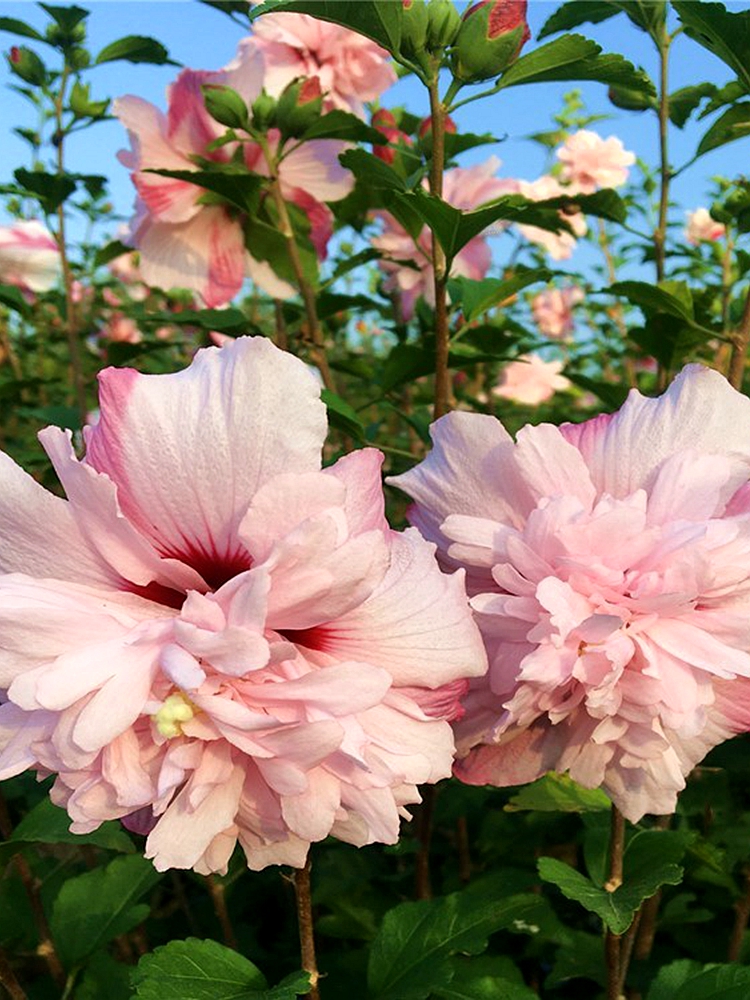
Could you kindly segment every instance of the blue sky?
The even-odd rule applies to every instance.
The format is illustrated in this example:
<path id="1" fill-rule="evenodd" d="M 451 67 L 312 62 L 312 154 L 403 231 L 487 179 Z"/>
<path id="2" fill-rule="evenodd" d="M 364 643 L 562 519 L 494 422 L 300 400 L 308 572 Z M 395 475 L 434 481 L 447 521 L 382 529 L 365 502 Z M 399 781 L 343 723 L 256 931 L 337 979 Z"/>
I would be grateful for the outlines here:
<path id="1" fill-rule="evenodd" d="M 227 17 L 199 3 L 170 0 L 151 2 L 112 0 L 80 1 L 92 12 L 89 21 L 89 46 L 94 52 L 124 34 L 148 34 L 165 43 L 175 61 L 194 68 L 217 69 L 232 57 L 243 31 Z M 530 133 L 551 128 L 551 115 L 560 108 L 562 94 L 574 84 L 546 84 L 515 88 L 464 109 L 458 117 L 459 128 L 508 137 L 502 143 L 470 152 L 462 162 L 471 163 L 493 153 L 503 160 L 502 175 L 533 179 L 544 171 L 546 159 L 542 148 L 524 138 Z M 123 216 L 128 216 L 134 194 L 126 170 L 116 161 L 115 153 L 126 144 L 124 131 L 117 121 L 107 122 L 70 139 L 68 154 L 69 169 L 104 174 L 111 178 L 113 202 Z M 626 146 L 648 162 L 656 162 L 657 141 L 655 116 L 630 113 L 612 107 L 601 84 L 581 83 L 588 110 L 613 116 L 594 127 L 603 135 L 617 134 Z M 133 93 L 164 107 L 164 90 L 177 71 L 174 67 L 153 67 L 113 62 L 98 68 L 91 74 L 93 98 Z M 745 171 L 750 140 L 744 139 L 706 156 L 674 182 L 673 195 L 683 210 L 705 203 L 711 175 L 720 173 L 731 176 Z M 1 67 L 3 140 L 0 144 L 0 182 L 10 179 L 14 167 L 29 164 L 28 146 L 7 132 L 16 124 L 32 125 L 30 105 L 5 88 L 10 78 L 4 60 Z M 656 58 L 649 39 L 621 16 L 601 25 L 585 25 L 581 30 L 611 51 L 618 51 L 656 76 Z M 722 63 L 683 36 L 675 41 L 670 90 L 706 79 L 721 84 L 730 78 L 730 72 Z M 426 113 L 426 97 L 418 82 L 405 79 L 383 97 L 384 104 L 404 103 L 416 114 Z M 691 156 L 705 124 L 672 131 L 671 145 L 674 163 L 679 165 Z M 47 16 L 32 2 L 0 2 L 1 15 L 22 18 L 37 27 L 43 26 Z M 534 35 L 559 4 L 542 0 L 530 0 L 529 18 Z M 6 33 L 0 34 L 0 47 L 5 53 L 17 39 Z"/>

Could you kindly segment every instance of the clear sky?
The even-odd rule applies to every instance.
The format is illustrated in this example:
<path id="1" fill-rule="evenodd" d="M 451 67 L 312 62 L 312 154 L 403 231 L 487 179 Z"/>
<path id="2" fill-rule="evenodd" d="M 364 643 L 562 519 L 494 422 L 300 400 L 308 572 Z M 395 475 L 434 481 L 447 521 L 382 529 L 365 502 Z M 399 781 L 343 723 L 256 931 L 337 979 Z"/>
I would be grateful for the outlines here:
<path id="1" fill-rule="evenodd" d="M 127 34 L 149 34 L 166 44 L 174 60 L 192 68 L 216 69 L 232 58 L 243 31 L 224 15 L 197 2 L 178 0 L 129 0 L 79 0 L 89 11 L 89 47 L 95 52 L 113 40 Z M 546 159 L 542 148 L 524 138 L 530 133 L 551 128 L 551 115 L 560 108 L 562 94 L 574 84 L 539 84 L 510 89 L 487 101 L 468 106 L 458 116 L 459 129 L 508 137 L 498 145 L 469 152 L 463 162 L 472 163 L 493 153 L 502 159 L 501 175 L 533 179 L 544 171 Z M 114 156 L 126 143 L 123 128 L 112 120 L 70 139 L 69 169 L 104 174 L 111 178 L 113 202 L 124 217 L 129 214 L 133 196 L 128 174 Z M 613 116 L 594 127 L 603 135 L 618 135 L 627 147 L 652 164 L 656 161 L 657 141 L 655 116 L 619 111 L 608 102 L 605 87 L 591 82 L 580 85 L 590 111 Z M 164 107 L 164 89 L 179 70 L 175 68 L 112 63 L 99 67 L 90 74 L 94 99 L 134 93 Z M 684 210 L 705 203 L 709 177 L 717 173 L 732 176 L 746 171 L 750 140 L 743 139 L 705 156 L 676 181 L 673 189 L 674 199 Z M 11 179 L 13 169 L 29 162 L 28 146 L 9 132 L 14 125 L 33 126 L 30 104 L 6 89 L 11 78 L 4 60 L 0 72 L 3 135 L 0 144 L 0 183 Z M 611 51 L 618 51 L 656 75 L 656 55 L 647 36 L 633 28 L 623 15 L 601 25 L 584 25 L 580 30 Z M 675 42 L 670 89 L 707 80 L 721 84 L 730 78 L 730 72 L 720 61 L 683 36 Z M 419 82 L 407 78 L 383 96 L 383 104 L 405 103 L 416 114 L 426 113 L 426 96 Z M 707 122 L 672 131 L 671 148 L 674 164 L 679 165 L 690 157 Z M 34 2 L 0 2 L 0 13 L 42 27 L 47 17 Z M 534 35 L 559 4 L 545 0 L 530 0 L 529 17 Z M 5 54 L 17 39 L 1 33 L 0 47 Z M 35 48 L 34 41 L 19 40 Z M 38 46 L 40 54 L 45 55 L 45 46 Z"/>

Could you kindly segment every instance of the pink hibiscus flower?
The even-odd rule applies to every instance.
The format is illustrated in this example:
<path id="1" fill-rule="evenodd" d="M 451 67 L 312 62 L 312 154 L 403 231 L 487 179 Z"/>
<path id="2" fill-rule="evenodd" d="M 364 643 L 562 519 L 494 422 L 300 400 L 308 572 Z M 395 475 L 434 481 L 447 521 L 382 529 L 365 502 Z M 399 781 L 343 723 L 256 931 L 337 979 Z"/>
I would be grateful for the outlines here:
<path id="1" fill-rule="evenodd" d="M 531 225 L 518 225 L 519 232 L 527 239 L 537 244 L 555 260 L 569 259 L 576 246 L 576 238 L 586 234 L 588 227 L 584 216 L 579 212 L 568 214 L 560 212 L 561 216 L 569 225 L 573 231 L 556 233 Z M 521 181 L 517 183 L 516 190 L 530 200 L 536 201 L 556 198 L 571 193 L 570 189 L 562 186 L 556 179 L 549 175 L 545 175 L 532 182 Z"/>
<path id="2" fill-rule="evenodd" d="M 16 286 L 29 292 L 40 292 L 49 290 L 56 284 L 61 274 L 61 264 L 58 246 L 55 239 L 42 223 L 36 220 L 16 221 L 11 226 L 0 226 L 0 282 Z"/>
<path id="3" fill-rule="evenodd" d="M 500 383 L 492 389 L 493 395 L 527 405 L 537 405 L 551 399 L 555 392 L 566 390 L 571 386 L 569 380 L 560 374 L 564 363 L 560 361 L 546 362 L 536 355 L 530 354 L 522 356 L 516 361 L 508 363 L 503 369 Z"/>
<path id="4" fill-rule="evenodd" d="M 85 429 L 86 458 L 76 459 L 69 432 L 50 426 L 40 436 L 69 498 L 53 497 L 0 452 L 0 646 L 4 652 L 0 669 L 0 778 L 29 769 L 56 776 L 51 799 L 68 810 L 74 833 L 94 830 L 103 820 L 117 818 L 148 835 L 146 854 L 157 866 L 223 872 L 238 839 L 254 870 L 275 862 L 302 866 L 310 843 L 332 834 L 350 843 L 395 842 L 406 805 L 420 800 L 416 785 L 448 776 L 453 756 L 452 720 L 469 678 L 486 670 L 483 647 L 466 601 L 462 573 L 446 577 L 436 566 L 433 547 L 413 529 L 394 533 L 384 520 L 379 451 L 359 450 L 320 470 L 327 415 L 315 379 L 301 362 L 261 338 L 244 338 L 224 347 L 201 350 L 188 369 L 171 375 L 142 375 L 126 368 L 101 373 L 100 420 Z"/>
<path id="5" fill-rule="evenodd" d="M 241 49 L 261 53 L 264 61 L 264 87 L 271 96 L 278 97 L 287 85 L 297 77 L 317 78 L 324 93 L 326 110 L 337 108 L 365 117 L 364 102 L 375 100 L 397 80 L 387 52 L 374 42 L 351 30 L 304 14 L 276 13 L 259 18 L 253 25 L 253 35 L 241 42 Z"/>
<path id="6" fill-rule="evenodd" d="M 491 659 L 487 677 L 472 684 L 464 718 L 457 724 L 458 776 L 470 784 L 512 785 L 534 780 L 549 770 L 566 771 L 585 787 L 602 787 L 626 817 L 636 822 L 645 813 L 671 813 L 686 775 L 711 747 L 750 725 L 750 403 L 713 370 L 687 367 L 661 399 L 644 398 L 634 389 L 620 411 L 576 425 L 525 427 L 513 442 L 500 423 L 488 416 L 455 412 L 435 423 L 433 452 L 416 468 L 392 481 L 415 498 L 412 521 L 437 543 L 446 566 L 466 566 L 473 607 Z"/>
<path id="7" fill-rule="evenodd" d="M 696 245 L 705 241 L 716 241 L 725 235 L 726 229 L 723 224 L 713 219 L 707 208 L 700 208 L 687 213 L 687 226 L 685 230 L 685 236 L 689 243 Z"/>
<path id="8" fill-rule="evenodd" d="M 208 146 L 226 130 L 206 113 L 200 85 L 210 83 L 232 86 L 250 103 L 261 92 L 263 65 L 260 54 L 246 49 L 224 70 L 212 73 L 184 70 L 168 91 L 167 115 L 139 97 L 127 96 L 115 101 L 115 113 L 129 131 L 132 150 L 119 153 L 120 161 L 129 168 L 138 193 L 135 216 L 130 227 L 129 241 L 140 251 L 140 273 L 145 284 L 165 289 L 180 287 L 197 291 L 209 308 L 225 304 L 239 292 L 246 275 L 273 297 L 287 298 L 295 294 L 295 288 L 277 276 L 269 264 L 246 251 L 242 219 L 221 206 L 201 204 L 205 191 L 194 184 L 144 172 L 150 169 L 195 170 L 194 155 L 219 163 L 229 162 L 235 151 L 234 143 L 209 152 Z M 284 197 L 303 208 L 312 226 L 311 239 L 321 259 L 331 231 L 331 214 L 324 202 L 338 200 L 351 191 L 352 176 L 337 160 L 346 145 L 331 139 L 307 142 L 285 156 L 278 170 Z M 268 172 L 259 147 L 251 142 L 242 145 L 248 169 L 264 175 Z"/>
<path id="9" fill-rule="evenodd" d="M 636 161 L 635 155 L 625 149 L 620 139 L 615 137 L 604 139 L 596 133 L 588 130 L 581 129 L 567 138 L 564 144 L 557 152 L 557 156 L 562 164 L 562 178 L 573 189 L 583 194 L 592 193 L 601 188 L 615 188 L 626 183 L 630 168 Z"/>
<path id="10" fill-rule="evenodd" d="M 387 291 L 399 290 L 404 318 L 409 319 L 420 296 L 430 305 L 435 305 L 430 231 L 425 225 L 415 242 L 403 227 L 387 212 L 378 212 L 383 224 L 383 232 L 372 239 L 372 245 L 386 256 L 377 263 L 387 276 L 384 286 Z M 515 183 L 493 176 L 501 162 L 492 156 L 487 162 L 468 168 L 455 168 L 445 172 L 443 188 L 443 199 L 457 208 L 469 211 L 501 196 L 515 191 Z M 491 264 L 491 251 L 485 235 L 479 235 L 470 241 L 454 258 L 451 276 L 463 276 L 477 280 L 485 276 Z"/>
<path id="11" fill-rule="evenodd" d="M 532 314 L 539 330 L 543 335 L 555 339 L 568 339 L 574 329 L 574 322 L 573 307 L 584 299 L 583 290 L 576 286 L 569 286 L 561 289 L 550 288 L 536 295 L 532 301 Z"/>

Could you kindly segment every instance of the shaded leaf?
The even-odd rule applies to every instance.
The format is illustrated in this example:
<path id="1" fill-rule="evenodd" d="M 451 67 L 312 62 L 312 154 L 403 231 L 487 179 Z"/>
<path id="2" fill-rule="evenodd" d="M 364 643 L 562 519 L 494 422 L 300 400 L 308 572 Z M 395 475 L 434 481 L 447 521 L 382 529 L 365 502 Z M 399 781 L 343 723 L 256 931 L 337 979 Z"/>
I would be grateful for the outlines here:
<path id="1" fill-rule="evenodd" d="M 317 18 L 347 27 L 373 40 L 393 54 L 398 53 L 401 41 L 402 19 L 402 5 L 391 0 L 370 0 L 366 3 L 356 0 L 266 0 L 252 9 L 251 20 L 270 12 L 285 11 L 308 14 Z"/>
<path id="2" fill-rule="evenodd" d="M 132 929 L 149 915 L 150 905 L 137 902 L 163 877 L 150 862 L 138 854 L 117 858 L 104 868 L 98 868 L 67 880 L 61 888 L 54 902 L 50 924 L 53 937 L 62 961 L 68 967 L 72 967 L 116 937 Z"/>
<path id="3" fill-rule="evenodd" d="M 406 185 L 403 179 L 394 169 L 379 158 L 361 149 L 348 150 L 339 157 L 341 164 L 367 185 L 371 187 L 397 191 L 407 191 Z"/>
<path id="4" fill-rule="evenodd" d="M 466 960 L 455 958 L 450 983 L 435 990 L 433 995 L 438 1000 L 518 1000 L 538 1000 L 538 994 L 524 983 L 521 972 L 508 957 L 485 957 Z"/>
<path id="5" fill-rule="evenodd" d="M 39 6 L 46 11 L 49 16 L 66 32 L 70 32 L 82 21 L 89 16 L 89 11 L 74 5 L 65 6 L 49 5 L 41 2 Z"/>
<path id="6" fill-rule="evenodd" d="M 656 93 L 654 85 L 648 75 L 618 54 L 603 53 L 600 45 L 582 36 L 574 34 L 563 36 L 535 49 L 516 60 L 499 80 L 497 85 L 500 89 L 525 83 L 556 81 L 591 80 L 611 85 L 617 85 L 652 96 Z"/>
<path id="7" fill-rule="evenodd" d="M 551 772 L 522 789 L 510 799 L 504 810 L 511 812 L 531 810 L 546 812 L 554 811 L 579 813 L 609 811 L 611 807 L 611 802 L 604 792 L 598 789 L 585 789 L 566 775 Z"/>
<path id="8" fill-rule="evenodd" d="M 41 171 L 34 171 L 23 168 L 14 170 L 14 177 L 18 184 L 27 191 L 33 193 L 42 203 L 47 213 L 53 213 L 76 189 L 76 181 L 71 175 L 61 174 L 53 174 Z"/>
<path id="9" fill-rule="evenodd" d="M 669 115 L 671 122 L 679 128 L 683 128 L 689 118 L 704 98 L 714 96 L 718 90 L 714 84 L 707 82 L 681 88 L 669 95 Z"/>
<path id="10" fill-rule="evenodd" d="M 76 834 L 69 831 L 71 819 L 65 810 L 53 804 L 49 798 L 45 797 L 25 815 L 15 828 L 12 835 L 0 848 L 2 855 L 17 851 L 20 845 L 29 843 L 89 845 L 126 853 L 133 853 L 134 846 L 130 838 L 119 822 L 113 821 L 103 823 L 99 828 L 86 834 Z"/>
<path id="11" fill-rule="evenodd" d="M 31 312 L 30 308 L 19 289 L 14 286 L 4 284 L 0 284 L 0 304 L 17 312 L 23 316 L 29 316 Z"/>
<path id="12" fill-rule="evenodd" d="M 331 425 L 359 441 L 365 441 L 364 428 L 356 412 L 351 405 L 335 393 L 327 389 L 322 389 L 321 397 L 327 408 L 329 421 Z"/>
<path id="13" fill-rule="evenodd" d="M 619 11 L 615 5 L 608 0 L 589 0 L 585 3 L 581 3 L 580 0 L 570 0 L 560 7 L 549 17 L 540 30 L 536 38 L 540 41 L 552 34 L 578 27 L 585 23 L 599 23 L 617 15 Z"/>
<path id="14" fill-rule="evenodd" d="M 660 971 L 647 995 L 646 1000 L 746 1000 L 750 989 L 750 968 L 738 964 L 705 966 L 702 970 L 696 963 L 684 960 L 673 963 Z"/>
<path id="15" fill-rule="evenodd" d="M 379 933 L 372 945 L 368 969 L 368 982 L 373 1000 L 423 1000 L 433 992 L 449 983 L 455 972 L 450 956 L 456 952 L 478 954 L 486 948 L 488 935 L 533 915 L 539 901 L 531 894 L 499 899 L 493 888 L 492 893 L 468 889 L 440 899 L 401 904 L 386 914 Z"/>
<path id="16" fill-rule="evenodd" d="M 98 249 L 94 259 L 94 266 L 99 267 L 105 265 L 111 261 L 125 254 L 133 252 L 133 248 L 126 245 L 119 240 L 113 240 Z"/>
<path id="17" fill-rule="evenodd" d="M 135 35 L 130 35 L 117 40 L 104 47 L 98 54 L 94 62 L 98 65 L 113 61 L 127 61 L 131 63 L 144 63 L 158 65 L 180 65 L 169 58 L 168 50 L 159 42 L 151 37 Z"/>
<path id="18" fill-rule="evenodd" d="M 31 26 L 19 19 L 8 17 L 0 17 L 0 31 L 6 31 L 13 34 L 34 39 L 38 41 L 46 42 L 44 36 Z"/>
<path id="19" fill-rule="evenodd" d="M 251 173 L 242 168 L 230 169 L 215 170 L 217 171 L 190 170 L 147 169 L 146 172 L 175 179 L 192 184 L 218 195 L 227 202 L 251 214 L 256 211 L 259 201 L 260 192 L 264 179 L 259 175 Z"/>
<path id="20" fill-rule="evenodd" d="M 682 881 L 683 870 L 677 863 L 685 853 L 686 843 L 684 836 L 672 831 L 647 830 L 638 832 L 626 846 L 623 862 L 623 884 L 612 892 L 597 886 L 588 878 L 568 865 L 553 858 L 543 856 L 538 863 L 539 874 L 546 881 L 556 884 L 567 898 L 577 901 L 587 909 L 598 914 L 613 933 L 620 934 L 628 929 L 640 904 L 652 896 L 663 884 L 676 885 Z"/>
<path id="21" fill-rule="evenodd" d="M 566 370 L 566 377 L 580 388 L 592 393 L 603 402 L 612 411 L 619 409 L 624 402 L 628 394 L 627 386 L 597 380 Z"/>
<path id="22" fill-rule="evenodd" d="M 342 110 L 336 109 L 321 116 L 302 134 L 301 141 L 308 141 L 315 139 L 336 139 L 357 142 L 363 142 L 376 145 L 384 145 L 388 143 L 388 139 L 381 131 L 368 125 L 355 115 Z"/>
<path id="23" fill-rule="evenodd" d="M 731 14 L 722 3 L 708 2 L 695 3 L 690 0 L 673 0 L 672 5 L 677 12 L 688 36 L 718 57 L 728 65 L 740 80 L 746 91 L 750 91 L 750 9 Z"/>
<path id="24" fill-rule="evenodd" d="M 532 284 L 542 281 L 547 281 L 552 277 L 552 273 L 544 268 L 519 270 L 509 278 L 500 279 L 490 278 L 482 280 L 473 280 L 463 277 L 449 280 L 449 293 L 452 301 L 460 305 L 466 320 L 470 322 L 478 316 Z"/>
<path id="25" fill-rule="evenodd" d="M 615 283 L 602 291 L 627 298 L 630 302 L 647 310 L 666 313 L 689 322 L 694 322 L 694 312 L 690 288 L 683 282 L 663 282 L 658 285 L 637 281 L 624 281 Z"/>
<path id="26" fill-rule="evenodd" d="M 696 152 L 697 157 L 737 139 L 742 138 L 750 134 L 750 102 L 745 101 L 732 106 L 713 123 L 701 139 Z"/>
<path id="27" fill-rule="evenodd" d="M 269 990 L 264 976 L 254 964 L 236 952 L 213 941 L 189 938 L 183 941 L 172 941 L 141 958 L 131 980 L 137 1000 L 292 1000 L 309 989 L 309 977 L 303 973 L 296 973 L 286 978 L 282 984 Z"/>

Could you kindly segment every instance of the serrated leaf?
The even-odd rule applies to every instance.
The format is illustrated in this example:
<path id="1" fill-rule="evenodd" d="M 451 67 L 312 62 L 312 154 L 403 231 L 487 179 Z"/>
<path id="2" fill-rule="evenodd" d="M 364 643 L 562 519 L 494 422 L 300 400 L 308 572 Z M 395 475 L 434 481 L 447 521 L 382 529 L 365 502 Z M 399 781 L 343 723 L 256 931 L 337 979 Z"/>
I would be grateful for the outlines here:
<path id="1" fill-rule="evenodd" d="M 694 322 L 694 311 L 690 289 L 684 282 L 663 282 L 658 285 L 637 281 L 624 281 L 615 283 L 602 291 L 625 297 L 632 303 L 649 311 L 660 312 L 680 318 L 689 323 Z"/>
<path id="2" fill-rule="evenodd" d="M 252 21 L 266 13 L 282 11 L 308 14 L 319 19 L 347 27 L 371 39 L 394 55 L 400 50 L 403 12 L 401 3 L 395 3 L 391 0 L 370 0 L 366 3 L 356 0 L 266 0 L 253 9 L 250 16 Z"/>
<path id="3" fill-rule="evenodd" d="M 433 995 L 438 1000 L 501 1000 L 538 1000 L 538 994 L 525 984 L 520 971 L 510 959 L 505 957 L 483 957 L 466 960 L 457 958 L 453 962 L 453 973 L 449 984 L 435 990 Z"/>
<path id="4" fill-rule="evenodd" d="M 99 952 L 87 964 L 80 981 L 76 987 L 74 995 L 75 1000 L 130 1000 L 131 996 L 130 983 L 130 975 L 133 967 L 117 962 L 105 952 Z"/>
<path id="5" fill-rule="evenodd" d="M 231 335 L 239 336 L 248 330 L 249 321 L 245 313 L 234 307 L 223 309 L 184 310 L 174 313 L 166 311 L 160 312 L 149 312 L 146 318 L 155 325 L 172 324 L 176 325 L 197 326 L 205 331 L 213 330 Z"/>
<path id="6" fill-rule="evenodd" d="M 213 941 L 189 938 L 183 941 L 173 941 L 142 957 L 132 975 L 131 982 L 136 991 L 134 1000 L 292 1000 L 309 989 L 309 977 L 304 973 L 296 973 L 288 977 L 278 986 L 269 990 L 264 976 L 254 964 L 236 952 Z"/>
<path id="7" fill-rule="evenodd" d="M 538 865 L 539 874 L 546 881 L 556 884 L 567 898 L 577 901 L 587 909 L 598 914 L 613 933 L 622 934 L 628 929 L 641 903 L 652 896 L 663 884 L 676 885 L 682 881 L 683 870 L 677 863 L 685 853 L 686 841 L 682 835 L 671 831 L 648 830 L 637 832 L 626 847 L 623 862 L 623 884 L 612 892 L 597 886 L 589 879 L 568 865 L 549 857 L 540 858 Z"/>
<path id="8" fill-rule="evenodd" d="M 335 109 L 321 116 L 302 134 L 301 141 L 309 141 L 315 139 L 335 139 L 379 145 L 387 144 L 388 140 L 382 132 L 368 125 L 355 115 L 339 109 Z"/>
<path id="9" fill-rule="evenodd" d="M 100 248 L 97 252 L 94 258 L 94 267 L 100 267 L 121 256 L 133 252 L 133 248 L 126 245 L 119 240 L 112 240 Z"/>
<path id="10" fill-rule="evenodd" d="M 231 17 L 234 14 L 241 14 L 249 17 L 251 6 L 250 0 L 198 0 L 203 4 L 226 14 Z"/>
<path id="11" fill-rule="evenodd" d="M 699 84 L 683 87 L 669 95 L 669 117 L 673 124 L 682 129 L 689 118 L 704 98 L 714 96 L 717 92 L 717 88 L 714 84 L 706 82 Z"/>
<path id="12" fill-rule="evenodd" d="M 176 179 L 196 186 L 219 195 L 225 201 L 251 214 L 256 211 L 264 179 L 259 175 L 241 169 L 219 169 L 215 171 L 199 170 L 174 170 L 149 168 L 145 172 Z"/>
<path id="13" fill-rule="evenodd" d="M 18 851 L 19 845 L 28 843 L 91 845 L 125 853 L 131 853 L 135 850 L 131 839 L 119 823 L 115 821 L 105 822 L 97 829 L 87 834 L 77 834 L 70 832 L 70 818 L 65 810 L 53 804 L 49 798 L 45 797 L 23 817 L 14 830 L 12 835 L 0 848 L 2 854 Z"/>
<path id="14" fill-rule="evenodd" d="M 478 134 L 470 133 L 446 133 L 444 136 L 444 149 L 446 158 L 451 159 L 468 150 L 489 144 L 494 144 L 500 141 L 497 137 L 489 133 Z"/>
<path id="15" fill-rule="evenodd" d="M 359 441 L 365 441 L 364 428 L 356 412 L 351 405 L 335 393 L 324 388 L 321 393 L 321 397 L 327 408 L 329 421 L 331 425 Z"/>
<path id="16" fill-rule="evenodd" d="M 41 171 L 34 171 L 23 168 L 19 168 L 14 171 L 14 177 L 18 184 L 27 191 L 33 193 L 42 203 L 46 211 L 51 214 L 76 190 L 76 181 L 71 175 L 63 174 L 53 174 Z"/>
<path id="17" fill-rule="evenodd" d="M 606 382 L 591 378 L 566 370 L 566 377 L 580 388 L 592 393 L 603 402 L 613 412 L 621 407 L 627 397 L 629 391 L 627 386 L 610 382 Z"/>
<path id="18" fill-rule="evenodd" d="M 603 53 L 598 44 L 580 35 L 574 34 L 563 36 L 535 49 L 516 60 L 498 81 L 497 87 L 501 89 L 522 84 L 538 82 L 588 80 L 625 87 L 655 97 L 655 86 L 644 70 L 638 68 L 618 54 Z"/>
<path id="19" fill-rule="evenodd" d="M 70 969 L 114 938 L 130 930 L 145 919 L 150 911 L 150 906 L 137 902 L 163 877 L 150 862 L 138 854 L 115 858 L 106 868 L 98 868 L 67 880 L 62 886 L 53 904 L 50 926 L 58 952 L 64 965 Z"/>
<path id="20" fill-rule="evenodd" d="M 545 268 L 519 270 L 509 278 L 476 280 L 460 277 L 449 280 L 449 293 L 453 302 L 460 303 L 465 319 L 469 322 L 499 303 L 516 294 L 521 290 L 537 282 L 550 280 L 552 273 Z"/>
<path id="21" fill-rule="evenodd" d="M 750 134 L 750 102 L 745 101 L 732 106 L 714 122 L 700 140 L 696 153 L 697 157 Z"/>
<path id="22" fill-rule="evenodd" d="M 387 190 L 406 191 L 406 185 L 402 177 L 391 167 L 379 158 L 361 149 L 348 150 L 339 156 L 339 160 L 344 167 L 352 171 L 356 178 L 362 181 L 368 186 Z"/>
<path id="23" fill-rule="evenodd" d="M 673 5 L 688 36 L 718 57 L 728 65 L 740 80 L 746 92 L 750 92 L 750 11 L 746 10 L 735 13 L 729 12 L 723 4 L 712 2 L 695 3 L 690 0 L 673 0 Z"/>
<path id="24" fill-rule="evenodd" d="M 180 65 L 169 58 L 167 48 L 156 40 L 148 36 L 130 35 L 117 40 L 104 47 L 98 54 L 94 62 L 97 65 L 113 61 L 125 61 L 136 64 L 141 63 L 157 65 Z"/>
<path id="25" fill-rule="evenodd" d="M 529 810 L 545 812 L 557 811 L 582 813 L 607 811 L 611 810 L 611 802 L 605 793 L 598 789 L 586 789 L 576 783 L 567 775 L 551 772 L 522 789 L 510 799 L 504 810 L 511 812 Z"/>
<path id="26" fill-rule="evenodd" d="M 750 968 L 737 964 L 700 966 L 694 962 L 684 960 L 673 963 L 660 971 L 647 995 L 646 1000 L 746 1000 L 750 990 Z"/>
<path id="27" fill-rule="evenodd" d="M 286 239 L 279 229 L 252 216 L 245 221 L 245 240 L 247 248 L 255 259 L 267 262 L 279 277 L 297 287 L 297 277 L 293 266 L 289 258 L 289 250 Z M 296 240 L 304 277 L 312 285 L 317 287 L 319 278 L 317 257 L 309 240 L 299 236 Z"/>
<path id="28" fill-rule="evenodd" d="M 368 983 L 373 1000 L 424 1000 L 433 992 L 449 983 L 455 970 L 450 956 L 458 952 L 476 955 L 486 948 L 488 935 L 534 914 L 539 902 L 532 894 L 503 898 L 469 889 L 440 899 L 401 904 L 386 914 L 379 932 L 372 945 L 368 969 Z"/>
<path id="29" fill-rule="evenodd" d="M 562 31 L 568 31 L 585 23 L 599 23 L 617 15 L 620 11 L 608 0 L 588 0 L 584 4 L 578 0 L 571 0 L 557 9 L 547 20 L 542 27 L 537 36 L 540 41 L 544 38 Z"/>
<path id="30" fill-rule="evenodd" d="M 46 11 L 59 26 L 66 32 L 70 32 L 82 21 L 89 16 L 89 11 L 74 5 L 65 6 L 49 5 L 41 2 L 39 6 Z"/>
<path id="31" fill-rule="evenodd" d="M 4 16 L 0 18 L 0 31 L 4 31 L 43 42 L 47 42 L 44 36 L 31 26 L 18 19 Z"/>

